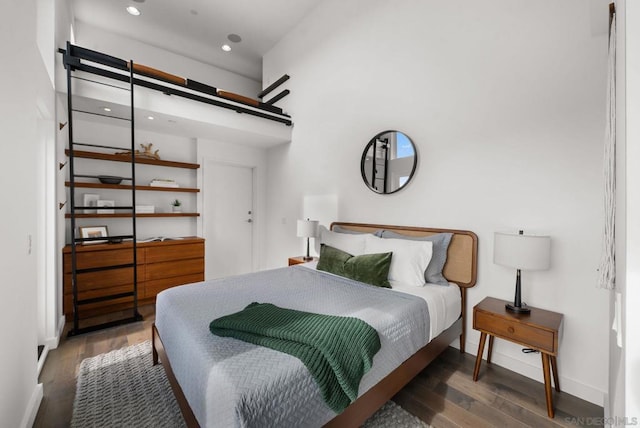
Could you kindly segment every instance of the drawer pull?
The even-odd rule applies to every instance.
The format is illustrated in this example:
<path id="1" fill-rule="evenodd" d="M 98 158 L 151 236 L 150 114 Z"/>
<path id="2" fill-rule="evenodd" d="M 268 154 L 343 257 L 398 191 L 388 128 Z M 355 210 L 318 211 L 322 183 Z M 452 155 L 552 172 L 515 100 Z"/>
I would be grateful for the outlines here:
<path id="1" fill-rule="evenodd" d="M 515 329 L 511 326 L 509 326 L 507 330 L 508 330 L 509 333 L 514 333 L 515 331 Z"/>

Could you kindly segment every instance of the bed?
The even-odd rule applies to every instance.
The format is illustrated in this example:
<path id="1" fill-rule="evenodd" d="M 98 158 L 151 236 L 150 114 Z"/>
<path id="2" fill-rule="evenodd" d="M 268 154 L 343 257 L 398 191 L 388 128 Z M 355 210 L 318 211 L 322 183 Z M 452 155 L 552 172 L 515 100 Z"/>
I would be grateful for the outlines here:
<path id="1" fill-rule="evenodd" d="M 464 352 L 466 300 L 466 289 L 476 284 L 477 236 L 469 231 L 353 223 L 333 223 L 330 230 L 346 234 L 379 234 L 383 231 L 414 239 L 445 233 L 452 234 L 442 273 L 450 286 L 427 285 L 420 290 L 392 280 L 392 290 L 372 286 L 316 269 L 313 263 L 271 270 L 173 288 L 158 295 L 155 324 L 152 329 L 154 363 L 162 362 L 188 426 L 359 426 L 455 340 L 460 337 L 460 350 Z M 247 304 L 258 301 L 298 310 L 360 318 L 372 326 L 380 335 L 381 349 L 374 357 L 372 368 L 361 379 L 359 397 L 338 415 L 325 404 L 312 377 L 299 360 L 286 354 L 233 339 L 215 336 L 208 331 L 208 323 L 215 318 L 239 311 Z M 430 296 L 420 295 L 429 289 L 435 293 Z"/>

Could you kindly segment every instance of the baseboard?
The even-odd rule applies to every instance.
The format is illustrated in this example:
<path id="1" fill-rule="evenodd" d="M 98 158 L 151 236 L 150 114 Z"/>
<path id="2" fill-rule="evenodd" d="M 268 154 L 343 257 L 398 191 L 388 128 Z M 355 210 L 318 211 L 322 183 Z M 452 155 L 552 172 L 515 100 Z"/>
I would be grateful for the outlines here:
<path id="1" fill-rule="evenodd" d="M 58 323 L 57 334 L 54 338 L 48 339 L 47 338 L 46 344 L 50 346 L 48 347 L 51 349 L 57 349 L 60 339 L 62 336 L 66 322 L 66 317 L 65 319 L 64 313 L 59 319 Z"/>
<path id="2" fill-rule="evenodd" d="M 525 376 L 541 383 L 544 383 L 540 357 L 536 358 L 540 363 L 538 366 L 514 358 L 498 351 L 494 348 L 492 354 L 492 363 Z M 559 381 L 562 391 L 599 406 L 604 406 L 606 392 L 576 380 L 563 376 L 559 369 Z M 478 342 L 467 341 L 466 347 L 466 351 L 473 355 L 477 355 Z M 485 355 L 487 349 L 485 346 Z"/>
<path id="3" fill-rule="evenodd" d="M 37 371 L 37 375 L 39 379 L 40 374 L 46 360 L 49 350 L 50 349 L 48 344 L 45 344 L 39 359 L 38 358 Z"/>
<path id="4" fill-rule="evenodd" d="M 41 403 L 43 396 L 43 384 L 39 383 L 41 384 L 36 384 L 34 390 L 30 399 L 21 424 L 20 427 L 25 428 L 29 428 L 33 426 Z"/>

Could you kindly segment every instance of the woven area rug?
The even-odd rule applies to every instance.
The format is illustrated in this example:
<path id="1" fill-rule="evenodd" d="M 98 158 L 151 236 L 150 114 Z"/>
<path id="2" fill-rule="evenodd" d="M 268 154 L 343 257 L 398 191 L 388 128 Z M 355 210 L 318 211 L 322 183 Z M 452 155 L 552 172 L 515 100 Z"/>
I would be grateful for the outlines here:
<path id="1" fill-rule="evenodd" d="M 97 427 L 130 427 L 169 428 L 186 426 L 174 397 L 162 365 L 152 366 L 151 345 L 150 340 L 140 344 L 127 347 L 83 360 L 80 366 L 71 424 L 74 428 Z M 387 428 L 412 427 L 428 428 L 429 426 L 394 403 L 390 400 L 364 424 L 365 428 Z"/>

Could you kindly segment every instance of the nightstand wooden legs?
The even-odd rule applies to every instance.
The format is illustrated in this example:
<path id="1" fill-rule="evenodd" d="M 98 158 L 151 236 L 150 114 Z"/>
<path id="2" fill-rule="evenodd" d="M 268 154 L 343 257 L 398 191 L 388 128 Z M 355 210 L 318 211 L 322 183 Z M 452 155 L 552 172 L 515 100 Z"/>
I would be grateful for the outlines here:
<path id="1" fill-rule="evenodd" d="M 491 358 L 494 340 L 494 336 L 493 335 L 489 335 L 489 344 L 487 356 L 487 364 L 490 364 L 491 362 Z"/>
<path id="2" fill-rule="evenodd" d="M 541 353 L 544 380 L 545 384 L 546 404 L 549 417 L 552 418 L 554 417 L 553 401 L 551 385 L 550 365 L 553 376 L 553 382 L 555 386 L 555 390 L 560 393 L 560 388 L 559 384 L 557 368 L 557 361 L 555 356 L 544 353 Z"/>
<path id="3" fill-rule="evenodd" d="M 481 331 L 481 335 L 478 347 L 478 351 L 474 370 L 473 379 L 475 381 L 477 381 L 481 363 L 487 334 Z"/>
<path id="4" fill-rule="evenodd" d="M 481 332 L 481 334 L 477 356 L 474 370 L 473 379 L 475 381 L 477 381 L 478 376 L 485 344 L 487 334 Z M 494 336 L 489 335 L 489 344 L 487 356 L 487 363 L 490 364 L 491 362 L 492 349 L 493 349 Z"/>
<path id="5" fill-rule="evenodd" d="M 552 356 L 550 355 L 551 366 L 555 388 L 557 392 L 560 392 L 559 380 L 558 376 L 557 363 L 556 356 Z"/>
<path id="6" fill-rule="evenodd" d="M 541 353 L 543 372 L 544 382 L 545 386 L 546 402 L 548 414 L 550 418 L 554 418 L 554 413 L 552 395 L 550 373 L 550 369 L 549 354 Z"/>
<path id="7" fill-rule="evenodd" d="M 558 379 L 557 362 L 556 357 L 547 353 L 541 352 L 542 364 L 545 389 L 546 403 L 548 415 L 550 418 L 554 418 L 553 400 L 551 382 L 551 371 L 553 375 L 553 381 L 556 391 L 560 393 L 560 388 Z M 489 337 L 489 345 L 487 355 L 487 363 L 490 365 L 493 346 L 494 336 L 483 332 L 481 332 L 480 341 L 478 347 L 478 351 L 472 380 L 477 381 L 482 360 L 487 334 Z"/>

